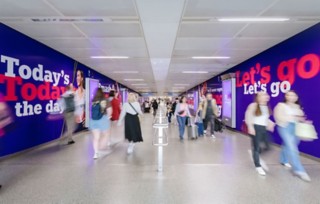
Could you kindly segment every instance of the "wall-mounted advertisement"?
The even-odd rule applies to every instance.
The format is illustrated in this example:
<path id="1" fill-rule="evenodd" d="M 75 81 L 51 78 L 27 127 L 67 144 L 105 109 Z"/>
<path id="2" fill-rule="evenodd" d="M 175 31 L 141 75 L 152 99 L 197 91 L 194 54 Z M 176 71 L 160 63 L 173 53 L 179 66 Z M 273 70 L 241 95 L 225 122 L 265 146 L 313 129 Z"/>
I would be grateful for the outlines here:
<path id="1" fill-rule="evenodd" d="M 236 112 L 235 105 L 236 101 L 235 90 L 235 79 L 233 78 L 231 79 L 223 80 L 222 83 L 222 119 L 225 124 L 230 127 L 235 128 L 236 126 Z"/>
<path id="2" fill-rule="evenodd" d="M 101 74 L 46 46 L 16 31 L 5 25 L 0 23 L 0 129 L 0 157 L 15 153 L 59 138 L 63 132 L 63 119 L 58 101 L 60 97 L 65 91 L 67 85 L 72 84 L 74 88 L 75 98 L 75 121 L 77 125 L 75 132 L 85 129 L 86 113 L 85 109 L 88 105 L 86 101 L 88 85 L 84 82 L 86 77 L 93 78 L 104 84 L 115 84 L 115 82 Z"/>
<path id="3" fill-rule="evenodd" d="M 241 131 L 241 127 L 243 127 L 245 111 L 248 105 L 254 101 L 254 95 L 259 91 L 267 92 L 270 96 L 270 104 L 272 109 L 280 102 L 284 100 L 285 93 L 289 90 L 295 90 L 299 97 L 300 101 L 308 120 L 312 120 L 315 127 L 318 133 L 320 132 L 320 108 L 317 108 L 320 101 L 320 94 L 316 91 L 320 84 L 320 29 L 320 22 L 306 30 L 261 53 L 249 59 L 200 85 L 200 93 L 210 92 L 219 88 L 210 88 L 212 82 L 220 84 L 222 89 L 222 81 L 219 81 L 220 77 L 227 73 L 235 73 L 236 85 L 236 102 L 235 106 L 236 112 L 236 124 L 235 129 Z M 299 146 L 300 151 L 311 155 L 320 158 L 320 139 L 309 142 L 301 142 Z M 281 144 L 282 141 L 277 131 L 271 133 L 274 143 Z M 229 110 L 223 110 L 223 114 L 230 116 Z M 226 95 L 226 101 L 230 100 Z M 222 109 L 226 108 L 224 103 Z M 273 121 L 273 116 L 270 117 Z M 218 104 L 219 100 L 216 99 Z"/>

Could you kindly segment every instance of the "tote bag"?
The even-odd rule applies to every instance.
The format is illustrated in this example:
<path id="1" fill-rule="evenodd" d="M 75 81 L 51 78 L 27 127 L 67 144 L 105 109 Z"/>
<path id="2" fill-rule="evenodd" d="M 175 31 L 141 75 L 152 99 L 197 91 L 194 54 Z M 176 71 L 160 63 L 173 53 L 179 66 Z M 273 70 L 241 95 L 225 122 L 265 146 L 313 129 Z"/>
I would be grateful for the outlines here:
<path id="1" fill-rule="evenodd" d="M 317 135 L 317 133 L 314 126 L 312 124 L 308 123 L 306 123 L 298 122 L 297 124 L 296 122 L 295 132 L 296 134 L 301 140 L 306 141 L 312 141 L 318 138 Z"/>

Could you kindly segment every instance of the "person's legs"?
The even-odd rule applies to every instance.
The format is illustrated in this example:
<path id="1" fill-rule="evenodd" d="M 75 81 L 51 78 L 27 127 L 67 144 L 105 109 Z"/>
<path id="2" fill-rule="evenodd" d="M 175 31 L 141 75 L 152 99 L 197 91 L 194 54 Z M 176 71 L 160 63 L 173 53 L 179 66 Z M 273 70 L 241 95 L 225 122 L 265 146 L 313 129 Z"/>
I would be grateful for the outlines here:
<path id="1" fill-rule="evenodd" d="M 70 144 L 74 143 L 72 138 L 73 132 L 75 128 L 75 124 L 74 113 L 72 112 L 68 113 L 66 113 L 64 114 L 65 118 L 66 126 L 67 129 L 66 134 L 66 138 L 68 142 L 68 144 Z"/>
<path id="2" fill-rule="evenodd" d="M 261 167 L 260 160 L 260 155 L 259 157 L 260 151 L 261 134 L 261 130 L 259 126 L 255 125 L 254 124 L 254 128 L 256 133 L 255 135 L 251 135 L 252 141 L 252 154 L 255 167 Z"/>
<path id="3" fill-rule="evenodd" d="M 203 120 L 204 132 L 206 133 L 207 128 L 208 124 L 208 122 L 209 122 L 207 117 L 206 116 Z"/>
<path id="4" fill-rule="evenodd" d="M 98 156 L 99 152 L 99 146 L 100 134 L 100 130 L 96 129 L 97 130 L 92 130 L 93 137 L 93 141 L 94 155 L 94 159 L 97 159 L 99 155 Z"/>
<path id="5" fill-rule="evenodd" d="M 179 136 L 181 140 L 183 139 L 185 127 L 186 119 L 186 117 L 177 116 L 179 128 Z"/>
<path id="6" fill-rule="evenodd" d="M 106 146 L 107 148 L 109 142 L 111 141 L 109 140 L 111 131 L 110 128 L 107 130 L 102 132 L 102 135 L 99 142 L 99 150 L 106 149 Z"/>
<path id="7" fill-rule="evenodd" d="M 172 113 L 170 111 L 168 114 L 168 122 L 171 123 L 171 121 Z"/>
<path id="8" fill-rule="evenodd" d="M 210 128 L 211 136 L 214 136 L 215 124 L 215 118 L 212 114 L 209 119 L 210 124 Z"/>
<path id="9" fill-rule="evenodd" d="M 279 127 L 278 130 L 281 137 L 286 147 L 286 155 L 287 155 L 294 172 L 297 173 L 301 172 L 305 173 L 305 170 L 301 163 L 300 159 L 299 154 L 297 139 L 294 133 L 295 124 L 291 123 L 286 126 L 288 127 Z"/>

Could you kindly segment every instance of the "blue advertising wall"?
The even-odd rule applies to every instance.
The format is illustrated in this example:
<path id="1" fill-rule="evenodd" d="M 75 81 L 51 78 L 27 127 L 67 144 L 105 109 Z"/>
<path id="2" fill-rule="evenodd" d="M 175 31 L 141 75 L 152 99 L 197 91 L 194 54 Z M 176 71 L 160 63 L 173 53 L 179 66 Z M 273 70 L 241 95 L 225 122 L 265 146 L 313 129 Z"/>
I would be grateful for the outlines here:
<path id="1" fill-rule="evenodd" d="M 278 102 L 283 101 L 285 92 L 290 89 L 295 90 L 298 94 L 308 119 L 313 121 L 318 133 L 320 133 L 320 110 L 319 106 L 320 100 L 320 94 L 318 90 L 320 86 L 320 22 L 306 30 L 261 53 L 215 77 L 204 83 L 210 84 L 210 82 L 221 83 L 220 76 L 227 73 L 236 73 L 236 130 L 241 131 L 245 111 L 247 107 L 253 100 L 253 96 L 256 91 L 267 91 L 271 97 L 270 104 L 273 109 Z M 320 139 L 310 142 L 302 142 L 300 145 L 300 150 L 305 153 L 320 158 Z M 275 143 L 281 144 L 281 140 L 276 130 L 272 135 Z M 202 88 L 202 84 L 198 86 Z"/>
<path id="2" fill-rule="evenodd" d="M 0 157 L 14 153 L 57 139 L 61 135 L 63 124 L 63 118 L 52 119 L 52 113 L 58 110 L 57 100 L 64 91 L 67 84 L 72 83 L 77 91 L 79 89 L 77 79 L 78 70 L 83 72 L 83 78 L 88 77 L 98 79 L 102 85 L 116 87 L 123 90 L 125 87 L 111 79 L 89 68 L 82 64 L 76 62 L 72 59 L 0 23 L 0 55 L 1 59 L 0 66 L 0 101 L 1 107 L 5 106 L 10 112 L 10 116 L 14 122 L 8 124 L 0 123 Z M 0 114 L 1 119 L 8 117 L 8 112 L 1 109 Z"/>

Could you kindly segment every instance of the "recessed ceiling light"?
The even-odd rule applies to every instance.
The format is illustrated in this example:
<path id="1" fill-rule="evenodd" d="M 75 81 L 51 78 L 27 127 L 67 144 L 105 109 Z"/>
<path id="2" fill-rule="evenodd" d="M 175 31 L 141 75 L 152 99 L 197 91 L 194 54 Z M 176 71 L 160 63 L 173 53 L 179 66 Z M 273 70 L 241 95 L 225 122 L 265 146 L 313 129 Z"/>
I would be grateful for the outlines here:
<path id="1" fill-rule="evenodd" d="M 192 59 L 228 59 L 231 57 L 225 56 L 196 56 L 192 57 Z"/>
<path id="2" fill-rule="evenodd" d="M 266 17 L 253 17 L 251 18 L 218 18 L 217 20 L 221 22 L 281 22 L 291 20 L 288 18 L 282 18 Z"/>
<path id="3" fill-rule="evenodd" d="M 92 59 L 127 59 L 130 57 L 126 56 L 91 56 Z"/>
<path id="4" fill-rule="evenodd" d="M 123 74 L 128 73 L 128 74 L 133 73 L 131 74 L 136 73 L 140 73 L 137 71 L 113 71 L 113 73 L 119 73 Z"/>
<path id="5" fill-rule="evenodd" d="M 207 71 L 184 71 L 181 73 L 190 74 L 205 74 L 209 72 Z"/>
<path id="6" fill-rule="evenodd" d="M 124 81 L 145 81 L 142 79 L 124 79 Z"/>

